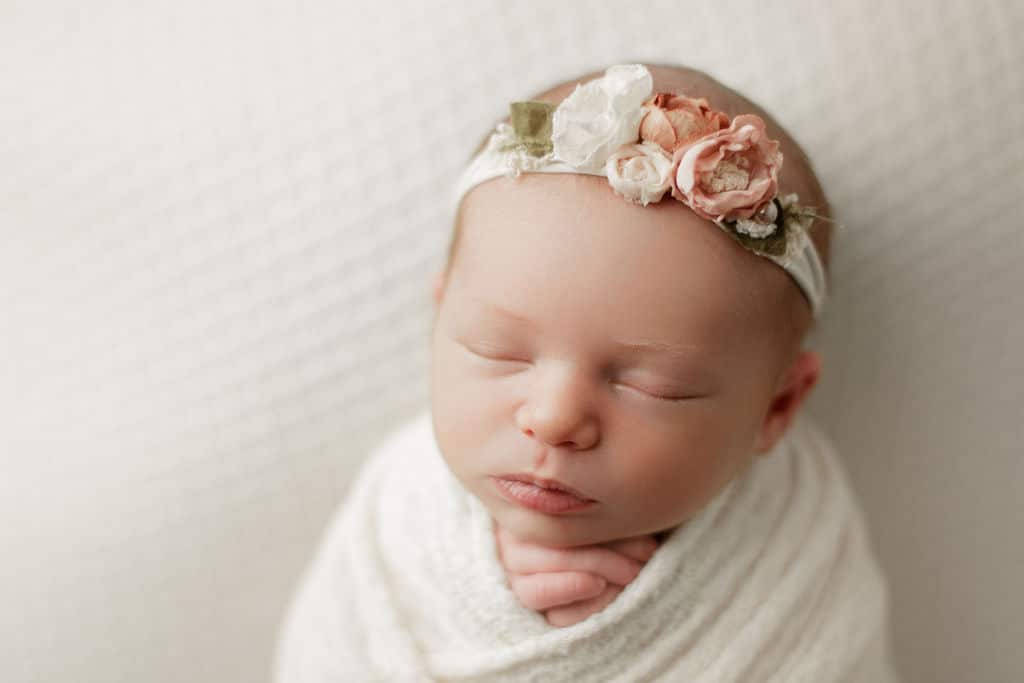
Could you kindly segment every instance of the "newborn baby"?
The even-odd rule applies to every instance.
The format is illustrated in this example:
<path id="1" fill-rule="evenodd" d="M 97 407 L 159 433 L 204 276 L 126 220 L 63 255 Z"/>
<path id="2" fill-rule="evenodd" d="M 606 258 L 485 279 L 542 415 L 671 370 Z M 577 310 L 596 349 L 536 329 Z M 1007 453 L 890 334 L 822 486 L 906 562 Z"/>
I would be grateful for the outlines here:
<path id="1" fill-rule="evenodd" d="M 610 602 L 653 550 L 656 540 L 690 517 L 758 455 L 768 452 L 785 431 L 821 372 L 820 356 L 800 346 L 812 322 L 811 307 L 784 269 L 748 251 L 681 202 L 665 201 L 642 206 L 623 200 L 602 176 L 526 174 L 484 182 L 465 196 L 446 266 L 435 282 L 436 317 L 433 336 L 432 410 L 436 434 L 445 459 L 461 482 L 482 500 L 494 517 L 501 556 L 513 588 L 525 605 L 542 610 L 554 625 L 573 624 Z M 651 65 L 655 91 L 698 93 L 728 115 L 757 112 L 780 140 L 787 171 L 780 185 L 828 215 L 827 201 L 798 146 L 755 105 L 699 72 Z M 569 506 L 571 498 L 504 482 L 500 475 L 530 475 L 595 502 L 556 513 L 533 510 L 515 501 L 543 495 L 553 507 Z M 574 80 L 534 97 L 556 104 L 572 91 Z M 828 224 L 818 222 L 812 236 L 827 259 Z M 687 132 L 694 125 L 683 110 L 665 133 Z"/>
<path id="2" fill-rule="evenodd" d="M 434 281 L 430 409 L 372 454 L 330 527 L 287 618 L 277 657 L 277 680 L 612 681 L 890 681 L 886 589 L 865 535 L 863 520 L 827 439 L 798 413 L 821 373 L 821 357 L 802 345 L 824 302 L 829 245 L 829 206 L 810 165 L 796 143 L 759 107 L 700 72 L 677 67 L 621 65 L 558 86 L 511 107 L 511 117 L 484 141 L 458 187 L 455 226 L 447 262 Z"/>

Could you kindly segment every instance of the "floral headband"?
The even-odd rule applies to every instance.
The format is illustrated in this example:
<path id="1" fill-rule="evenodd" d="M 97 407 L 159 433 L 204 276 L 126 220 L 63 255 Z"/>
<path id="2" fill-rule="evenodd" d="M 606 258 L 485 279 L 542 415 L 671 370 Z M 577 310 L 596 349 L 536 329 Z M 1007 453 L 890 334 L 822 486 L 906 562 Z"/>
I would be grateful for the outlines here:
<path id="1" fill-rule="evenodd" d="M 519 176 L 522 172 L 587 174 L 607 177 L 614 191 L 635 204 L 657 203 L 667 193 L 724 230 L 747 249 L 772 260 L 788 272 L 807 297 L 815 317 L 819 317 L 827 295 L 823 265 L 807 233 L 816 215 L 812 209 L 799 206 L 797 194 L 778 196 L 778 175 L 783 160 L 778 141 L 767 139 L 763 120 L 754 114 L 739 114 L 731 120 L 724 112 L 712 110 L 705 98 L 694 99 L 678 93 L 653 93 L 653 81 L 648 69 L 639 63 L 608 67 L 604 76 L 580 85 L 558 105 L 539 101 L 512 102 L 510 106 L 510 123 L 499 122 L 483 150 L 470 162 L 456 184 L 453 201 L 456 210 L 463 196 L 476 185 L 498 176 Z"/>

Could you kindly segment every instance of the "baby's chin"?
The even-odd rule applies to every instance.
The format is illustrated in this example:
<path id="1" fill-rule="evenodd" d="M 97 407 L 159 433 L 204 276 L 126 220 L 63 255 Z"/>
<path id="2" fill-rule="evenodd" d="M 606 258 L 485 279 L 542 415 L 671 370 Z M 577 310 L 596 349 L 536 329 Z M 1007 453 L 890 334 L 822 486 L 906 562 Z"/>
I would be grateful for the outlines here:
<path id="1" fill-rule="evenodd" d="M 521 541 L 553 548 L 571 548 L 599 544 L 613 539 L 603 537 L 592 532 L 567 528 L 571 526 L 562 521 L 557 527 L 544 520 L 522 520 L 513 518 L 507 521 L 503 520 L 500 516 L 494 516 L 495 522 Z M 579 526 L 578 520 L 573 520 Z"/>
<path id="2" fill-rule="evenodd" d="M 517 507 L 510 502 L 484 500 L 484 504 L 495 523 L 522 541 L 555 548 L 569 548 L 607 543 L 642 535 L 646 532 L 625 529 L 615 530 L 622 525 L 610 519 L 599 509 L 591 509 L 558 515 L 551 515 Z"/>

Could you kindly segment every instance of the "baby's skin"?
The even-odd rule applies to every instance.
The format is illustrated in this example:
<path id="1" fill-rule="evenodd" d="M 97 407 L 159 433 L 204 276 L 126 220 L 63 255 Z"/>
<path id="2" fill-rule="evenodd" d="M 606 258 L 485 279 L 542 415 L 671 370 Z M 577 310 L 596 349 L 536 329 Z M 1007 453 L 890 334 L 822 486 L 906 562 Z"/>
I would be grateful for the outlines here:
<path id="1" fill-rule="evenodd" d="M 660 545 L 656 535 L 644 535 L 612 542 L 572 548 L 554 548 L 522 540 L 494 521 L 494 527 L 499 557 L 510 586 L 520 603 L 543 614 L 550 625 L 562 628 L 580 622 L 608 606 L 637 575 Z"/>

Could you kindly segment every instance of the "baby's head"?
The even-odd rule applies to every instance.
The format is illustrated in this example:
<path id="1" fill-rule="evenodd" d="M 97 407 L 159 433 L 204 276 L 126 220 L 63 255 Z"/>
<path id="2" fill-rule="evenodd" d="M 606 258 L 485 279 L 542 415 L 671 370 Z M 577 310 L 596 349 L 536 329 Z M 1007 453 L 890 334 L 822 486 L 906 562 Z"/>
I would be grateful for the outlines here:
<path id="1" fill-rule="evenodd" d="M 814 320 L 808 300 L 784 268 L 751 251 L 682 202 L 670 198 L 643 206 L 624 200 L 602 176 L 567 173 L 526 173 L 487 180 L 469 191 L 461 203 L 447 263 L 435 282 L 436 313 L 432 341 L 431 413 L 439 447 L 455 477 L 485 505 L 497 522 L 521 538 L 552 546 L 576 546 L 668 530 L 689 519 L 760 454 L 767 454 L 783 435 L 820 374 L 820 357 L 801 345 Z M 765 121 L 768 137 L 779 141 L 785 163 L 778 177 L 779 194 L 795 193 L 820 216 L 829 216 L 828 203 L 808 161 L 794 141 L 761 108 L 702 73 L 684 68 L 648 65 L 655 91 L 707 98 L 711 108 L 730 115 L 757 114 Z M 495 478 L 522 473 L 562 482 L 596 502 L 561 514 L 537 512 L 509 500 Z M 602 76 L 600 71 L 566 82 L 530 99 L 558 104 L 580 83 Z M 809 234 L 827 266 L 829 235 L 826 224 L 816 221 Z"/>

